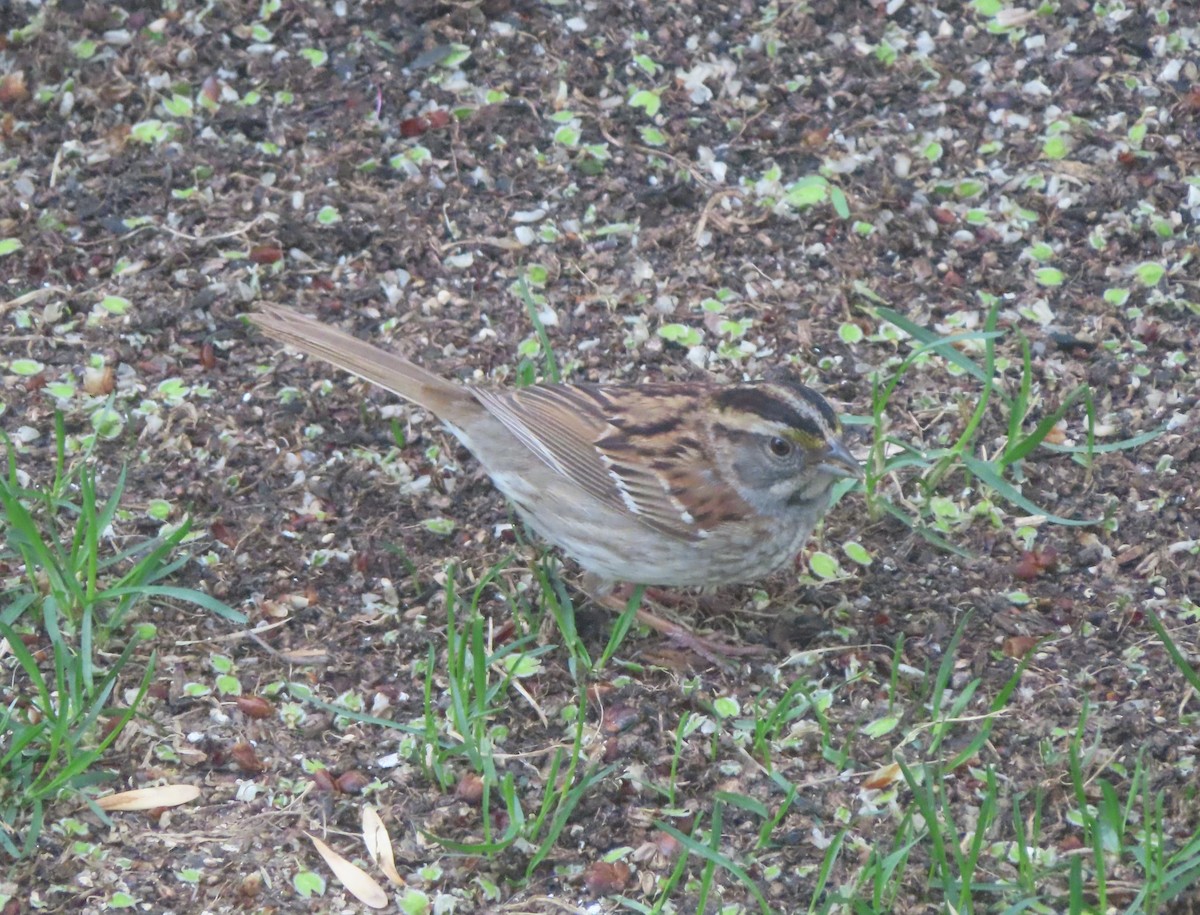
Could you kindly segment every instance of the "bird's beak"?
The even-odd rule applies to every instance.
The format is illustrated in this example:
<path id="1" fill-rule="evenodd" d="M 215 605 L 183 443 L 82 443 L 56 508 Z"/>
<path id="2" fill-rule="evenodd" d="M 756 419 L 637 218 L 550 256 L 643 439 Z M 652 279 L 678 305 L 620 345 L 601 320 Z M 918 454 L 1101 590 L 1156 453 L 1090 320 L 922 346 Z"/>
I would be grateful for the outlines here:
<path id="1" fill-rule="evenodd" d="M 817 469 L 829 476 L 844 478 L 864 479 L 864 474 L 860 463 L 852 454 L 844 443 L 839 438 L 833 438 L 829 442 Z"/>

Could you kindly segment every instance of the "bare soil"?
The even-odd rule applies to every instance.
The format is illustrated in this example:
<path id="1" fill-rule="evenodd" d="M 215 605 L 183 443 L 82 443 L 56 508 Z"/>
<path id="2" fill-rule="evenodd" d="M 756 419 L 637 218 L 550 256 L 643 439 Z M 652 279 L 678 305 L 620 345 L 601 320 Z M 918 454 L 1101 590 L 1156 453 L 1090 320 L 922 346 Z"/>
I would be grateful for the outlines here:
<path id="1" fill-rule="evenodd" d="M 177 580 L 247 612 L 255 636 L 199 609 L 166 601 L 142 609 L 158 629 L 154 695 L 108 757 L 120 788 L 184 781 L 203 789 L 197 804 L 153 815 L 117 814 L 111 827 L 73 806 L 53 810 L 36 858 L 12 867 L 15 910 L 102 912 L 120 890 L 146 911 L 343 911 L 359 907 L 331 878 L 326 896 L 304 900 L 292 881 L 305 868 L 325 873 L 306 832 L 358 857 L 362 784 L 330 782 L 357 772 L 392 833 L 402 874 L 456 902 L 456 912 L 621 911 L 611 892 L 653 905 L 653 877 L 671 872 L 674 852 L 654 825 L 666 806 L 708 812 L 716 791 L 744 793 L 776 810 L 783 792 L 729 735 L 687 741 L 678 760 L 674 804 L 645 786 L 668 782 L 682 714 L 711 716 L 713 699 L 733 696 L 744 714 L 800 676 L 833 689 L 830 744 L 850 749 L 846 772 L 822 756 L 816 733 L 771 760 L 779 776 L 803 789 L 766 848 L 755 850 L 761 820 L 729 809 L 719 843 L 783 913 L 809 904 L 825 837 L 852 828 L 831 884 L 848 881 L 866 848 L 891 841 L 897 817 L 870 811 L 863 778 L 899 754 L 918 760 L 930 681 L 957 626 L 970 613 L 951 688 L 982 679 L 967 714 L 983 715 L 1033 641 L 1044 640 L 984 749 L 946 785 L 965 823 L 977 809 L 980 772 L 993 766 L 1007 801 L 1043 793 L 1042 846 L 1067 852 L 1079 843 L 1064 755 L 1084 706 L 1094 772 L 1118 783 L 1140 754 L 1165 800 L 1172 841 L 1196 831 L 1197 701 L 1146 621 L 1157 612 L 1195 664 L 1200 573 L 1197 262 L 1200 33 L 1191 4 L 1135 3 L 1122 19 L 1069 0 L 1002 33 L 961 3 L 854 4 L 479 2 L 285 4 L 268 17 L 257 4 L 0 4 L 0 233 L 24 246 L 0 259 L 2 428 L 36 482 L 49 473 L 56 405 L 74 436 L 88 434 L 99 397 L 56 401 L 46 385 L 80 378 L 94 359 L 114 368 L 120 431 L 93 452 L 103 487 L 128 468 L 127 515 L 112 532 L 116 546 L 153 535 L 152 499 L 192 517 L 197 535 Z M 353 694 L 374 714 L 405 724 L 423 719 L 426 658 L 446 656 L 445 576 L 465 587 L 516 551 L 501 577 L 512 590 L 527 588 L 536 549 L 513 535 L 509 511 L 468 454 L 431 418 L 325 368 L 282 353 L 238 318 L 261 300 L 297 305 L 469 383 L 514 384 L 533 326 L 513 283 L 529 264 L 546 268 L 544 320 L 555 355 L 573 379 L 629 381 L 755 375 L 793 356 L 848 414 L 869 416 L 873 378 L 909 352 L 908 343 L 883 339 L 864 289 L 917 322 L 948 333 L 980 328 L 987 295 L 1002 297 L 1006 385 L 1016 388 L 1023 336 L 1030 345 L 1036 423 L 1079 384 L 1090 384 L 1103 444 L 1162 429 L 1141 447 L 1099 454 L 1092 469 L 1042 448 L 1021 464 L 1023 494 L 1059 516 L 1109 519 L 1090 528 L 1037 524 L 1033 547 L 1056 561 L 1031 568 L 1017 509 L 996 499 L 997 524 L 977 509 L 989 493 L 958 473 L 941 490 L 962 514 L 944 534 L 964 555 L 941 551 L 852 493 L 834 509 L 812 546 L 843 558 L 847 578 L 824 584 L 807 577 L 807 556 L 759 586 L 687 598 L 677 613 L 697 626 L 772 648 L 768 659 L 722 671 L 681 656 L 652 634 L 633 634 L 620 651 L 641 673 L 611 667 L 592 685 L 593 757 L 617 768 L 587 792 L 546 861 L 524 880 L 528 850 L 487 857 L 453 855 L 429 839 L 479 840 L 482 815 L 467 791 L 441 788 L 386 727 L 343 721 L 311 704 L 289 719 L 279 684 L 304 684 L 329 703 Z M 534 810 L 579 687 L 560 648 L 496 713 L 503 763 Z M 927 449 L 952 444 L 974 409 L 979 386 L 934 358 L 906 376 L 886 410 L 891 434 Z M 767 205 L 772 166 L 782 186 L 819 173 L 847 196 L 849 220 L 828 201 L 810 208 Z M 213 655 L 230 657 L 244 696 L 271 696 L 278 713 L 254 720 L 229 696 L 188 689 L 216 683 Z M 717 352 L 725 333 L 700 304 L 728 289 L 725 318 L 750 321 L 740 357 Z M 595 865 L 620 847 L 664 849 L 606 883 Z M 578 597 L 583 634 L 593 657 L 604 648 L 611 619 Z M 878 495 L 907 511 L 919 501 L 914 475 L 886 475 Z M 497 589 L 486 589 L 480 609 L 499 631 L 525 625 Z M 918 859 L 895 911 L 930 911 Z M 979 443 L 988 457 L 1004 444 L 1007 416 L 991 408 Z M 742 883 L 718 867 L 720 901 L 758 908 Z M 672 322 L 699 328 L 703 342 L 690 350 L 656 333 Z M 60 819 L 84 821 L 95 850 L 82 857 Z M 638 90 L 662 90 L 656 118 L 627 101 Z M 857 540 L 875 560 L 860 569 L 840 549 Z M 555 113 L 575 113 L 579 144 L 562 137 Z M 899 724 L 877 738 L 861 728 L 891 713 Z M 23 357 L 45 366 L 33 379 L 5 367 Z M 1167 269 L 1151 286 L 1133 273 L 1147 262 Z M 1084 440 L 1083 411 L 1071 412 L 1064 434 Z M 677 910 L 695 910 L 696 889 L 679 886 Z M 171 128 L 169 138 L 142 140 L 152 118 Z M 588 159 L 584 144 L 603 144 L 608 159 Z M 1012 840 L 1011 815 L 991 840 Z M 903 788 L 883 807 L 904 810 Z"/>

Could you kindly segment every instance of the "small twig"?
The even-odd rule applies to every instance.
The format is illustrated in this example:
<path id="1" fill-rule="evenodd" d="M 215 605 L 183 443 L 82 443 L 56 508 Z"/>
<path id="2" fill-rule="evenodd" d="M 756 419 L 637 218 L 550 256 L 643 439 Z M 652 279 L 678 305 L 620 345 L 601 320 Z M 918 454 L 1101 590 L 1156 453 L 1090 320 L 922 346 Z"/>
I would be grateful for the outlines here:
<path id="1" fill-rule="evenodd" d="M 438 253 L 444 253 L 455 248 L 474 245 L 481 245 L 495 247 L 508 251 L 520 250 L 525 246 L 514 239 L 495 237 L 476 236 L 448 242 L 437 247 Z"/>
<path id="2" fill-rule="evenodd" d="M 37 288 L 8 301 L 0 302 L 0 312 L 13 307 L 19 307 L 53 294 L 66 294 L 71 291 L 65 287 L 52 286 Z"/>
<path id="3" fill-rule="evenodd" d="M 243 235 L 270 215 L 264 213 L 239 228 L 227 232 L 214 234 L 209 236 L 191 236 L 173 229 L 166 225 L 152 226 L 175 237 L 198 243 L 204 243 Z"/>

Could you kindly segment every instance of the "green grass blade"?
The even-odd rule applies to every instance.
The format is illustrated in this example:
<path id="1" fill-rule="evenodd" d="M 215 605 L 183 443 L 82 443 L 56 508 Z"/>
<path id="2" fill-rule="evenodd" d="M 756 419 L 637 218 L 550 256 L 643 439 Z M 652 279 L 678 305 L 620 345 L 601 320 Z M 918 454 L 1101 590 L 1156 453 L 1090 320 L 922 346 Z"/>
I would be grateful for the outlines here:
<path id="1" fill-rule="evenodd" d="M 560 370 L 548 335 L 538 313 L 537 303 L 529 287 L 524 271 L 520 272 L 516 284 L 518 293 L 525 305 L 530 321 L 533 326 L 545 360 L 545 378 L 552 383 L 559 383 L 561 379 Z"/>
<path id="2" fill-rule="evenodd" d="M 4 608 L 0 613 L 0 624 L 11 626 L 24 615 L 26 610 L 35 603 L 37 597 L 34 593 L 26 591 L 22 592 L 15 589 L 0 594 L 0 603 Z"/>
<path id="3" fill-rule="evenodd" d="M 609 638 L 604 651 L 596 665 L 596 669 L 602 669 L 614 655 L 626 637 L 637 615 L 645 590 L 644 586 L 639 585 L 634 590 L 629 599 L 625 608 L 611 629 Z"/>
<path id="4" fill-rule="evenodd" d="M 974 738 L 947 763 L 947 770 L 952 771 L 972 759 L 990 738 L 995 722 L 1007 704 L 1009 699 L 1019 683 L 1024 672 L 1034 660 L 1037 649 L 1041 643 L 1040 639 L 1022 658 L 991 704 L 984 723 Z"/>
<path id="5" fill-rule="evenodd" d="M 1143 608 L 1147 619 L 1162 643 L 1172 661 L 1193 689 L 1200 693 L 1200 674 L 1192 666 L 1171 637 L 1158 614 L 1151 607 L 1147 606 Z"/>
<path id="6" fill-rule="evenodd" d="M 827 884 L 842 849 L 848 830 L 842 828 L 826 848 L 817 875 L 817 879 L 812 891 L 808 912 L 811 915 L 815 912 L 818 900 L 822 898 Z"/>
<path id="7" fill-rule="evenodd" d="M 769 915 L 770 909 L 760 890 L 748 873 L 726 856 L 697 841 L 693 837 L 686 835 L 663 821 L 657 819 L 655 826 L 676 840 L 690 853 L 708 862 L 712 862 L 726 870 L 746 886 L 748 890 L 758 903 L 763 915 Z"/>
<path id="8" fill-rule="evenodd" d="M 1085 519 L 1073 519 L 1062 517 L 1036 505 L 1000 476 L 991 464 L 965 454 L 962 457 L 962 462 L 969 472 L 1007 501 L 1033 515 L 1039 515 L 1054 523 L 1066 526 L 1090 526 L 1102 523 L 1105 518 Z"/>
<path id="9" fill-rule="evenodd" d="M 954 895 L 951 874 L 952 870 L 947 855 L 945 838 L 936 806 L 936 798 L 928 777 L 930 773 L 927 767 L 924 772 L 926 778 L 918 780 L 915 774 L 902 759 L 895 759 L 899 766 L 917 807 L 926 825 L 927 837 L 930 843 L 929 854 L 931 861 L 930 868 L 940 881 L 943 892 L 947 897 Z"/>
<path id="10" fill-rule="evenodd" d="M 1022 438 L 1019 434 L 1019 422 L 1016 430 L 1010 429 L 1009 444 L 999 461 L 1006 467 L 1024 458 L 1042 444 L 1046 436 L 1066 414 L 1069 409 L 1086 393 L 1086 387 L 1080 386 L 1071 392 L 1055 410 L 1044 417 L 1030 434 Z"/>
<path id="11" fill-rule="evenodd" d="M 549 854 L 568 823 L 571 815 L 594 785 L 602 780 L 616 770 L 616 765 L 610 765 L 586 775 L 563 796 L 540 847 L 530 860 L 526 873 L 531 873 Z"/>
<path id="12" fill-rule="evenodd" d="M 1112 453 L 1136 448 L 1157 438 L 1168 430 L 1165 424 L 1155 429 L 1117 442 L 1084 446 L 1068 446 L 1042 442 L 1042 447 L 1052 452 L 1070 454 L 1085 454 L 1090 453 L 1101 454 Z"/>
<path id="13" fill-rule="evenodd" d="M 954 344 L 967 340 L 984 340 L 995 339 L 1004 335 L 1000 332 L 970 332 L 943 336 L 934 331 L 912 321 L 904 315 L 888 307 L 877 306 L 874 310 L 877 317 L 895 325 L 910 335 L 921 345 L 916 351 L 917 353 L 935 350 L 949 362 L 984 384 L 989 381 L 981 367 L 973 360 L 954 348 Z"/>
<path id="14" fill-rule="evenodd" d="M 44 805 L 42 799 L 34 799 L 30 807 L 30 818 L 25 830 L 25 838 L 20 853 L 20 857 L 27 858 L 33 855 L 36 850 L 38 840 L 44 827 Z"/>
<path id="15" fill-rule="evenodd" d="M 101 593 L 104 597 L 118 598 L 126 596 L 147 597 L 160 597 L 191 604 L 210 611 L 228 621 L 239 624 L 245 624 L 249 618 L 245 615 L 212 596 L 193 589 L 171 586 L 144 585 L 133 587 L 122 587 L 109 589 Z"/>
<path id="16" fill-rule="evenodd" d="M 67 597 L 78 606 L 84 603 L 83 591 L 63 561 L 60 551 L 52 548 L 42 537 L 38 524 L 16 494 L 16 490 L 5 483 L 0 481 L 0 505 L 8 522 L 5 530 L 9 544 L 22 558 L 28 575 L 33 575 L 35 570 L 41 570 L 46 574 L 51 591 Z M 34 580 L 33 592 L 39 590 Z"/>
<path id="17" fill-rule="evenodd" d="M 971 559 L 976 558 L 968 551 L 952 543 L 924 524 L 920 524 L 891 502 L 882 501 L 878 504 L 886 513 L 891 515 L 915 533 L 938 548 L 965 559 Z"/>

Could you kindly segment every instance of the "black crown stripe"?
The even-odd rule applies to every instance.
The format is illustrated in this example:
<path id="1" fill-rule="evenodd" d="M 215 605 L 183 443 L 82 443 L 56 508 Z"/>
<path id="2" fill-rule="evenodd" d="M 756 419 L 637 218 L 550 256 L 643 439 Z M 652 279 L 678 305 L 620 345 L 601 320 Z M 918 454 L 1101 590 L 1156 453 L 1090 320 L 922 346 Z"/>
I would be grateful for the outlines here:
<path id="1" fill-rule="evenodd" d="M 817 422 L 811 417 L 797 410 L 795 406 L 772 394 L 767 388 L 746 386 L 726 389 L 716 394 L 716 403 L 721 410 L 733 410 L 758 416 L 768 421 L 779 423 L 790 428 L 799 430 L 817 440 L 824 439 L 825 433 Z"/>

